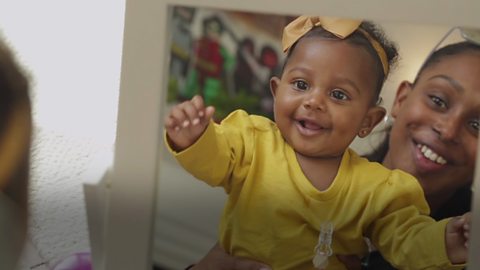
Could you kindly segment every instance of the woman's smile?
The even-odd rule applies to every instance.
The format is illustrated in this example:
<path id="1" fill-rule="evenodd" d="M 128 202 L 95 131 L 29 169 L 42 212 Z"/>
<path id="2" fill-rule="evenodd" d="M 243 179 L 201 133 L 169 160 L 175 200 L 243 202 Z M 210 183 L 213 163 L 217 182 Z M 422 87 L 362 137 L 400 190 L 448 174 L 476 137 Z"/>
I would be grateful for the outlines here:
<path id="1" fill-rule="evenodd" d="M 414 147 L 414 158 L 416 166 L 419 172 L 424 173 L 437 171 L 443 169 L 447 164 L 446 160 L 428 147 L 428 146 L 420 144 L 416 144 Z"/>
<path id="2" fill-rule="evenodd" d="M 418 144 L 417 143 L 417 147 L 423 155 L 424 157 L 433 162 L 438 164 L 442 165 L 446 164 L 447 161 L 442 156 L 438 154 L 433 150 L 427 146 L 426 145 Z"/>

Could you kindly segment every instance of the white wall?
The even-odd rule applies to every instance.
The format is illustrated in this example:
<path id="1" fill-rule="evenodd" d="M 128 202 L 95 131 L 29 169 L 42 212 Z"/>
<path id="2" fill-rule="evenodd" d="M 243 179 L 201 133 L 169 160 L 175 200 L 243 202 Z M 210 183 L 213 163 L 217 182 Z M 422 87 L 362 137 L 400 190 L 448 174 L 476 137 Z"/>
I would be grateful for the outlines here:
<path id="1" fill-rule="evenodd" d="M 34 123 L 34 136 L 31 166 L 30 199 L 30 224 L 29 229 L 31 241 L 38 251 L 46 266 L 52 266 L 59 260 L 75 252 L 89 250 L 89 245 L 82 183 L 99 156 L 111 155 L 115 136 L 124 14 L 124 0 L 106 1 L 18 1 L 0 0 L 0 31 L 17 53 L 18 59 L 32 76 L 32 96 Z"/>

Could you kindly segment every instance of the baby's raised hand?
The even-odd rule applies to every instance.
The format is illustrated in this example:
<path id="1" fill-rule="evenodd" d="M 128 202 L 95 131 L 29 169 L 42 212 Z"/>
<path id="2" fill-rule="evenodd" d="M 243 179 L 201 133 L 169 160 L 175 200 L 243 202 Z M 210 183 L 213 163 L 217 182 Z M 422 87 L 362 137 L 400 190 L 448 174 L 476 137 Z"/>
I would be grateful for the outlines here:
<path id="1" fill-rule="evenodd" d="M 180 151 L 186 149 L 194 143 L 203 133 L 210 122 L 215 110 L 212 106 L 205 107 L 204 102 L 201 96 L 196 95 L 190 100 L 174 106 L 165 119 L 165 127 L 168 141 L 173 150 Z"/>

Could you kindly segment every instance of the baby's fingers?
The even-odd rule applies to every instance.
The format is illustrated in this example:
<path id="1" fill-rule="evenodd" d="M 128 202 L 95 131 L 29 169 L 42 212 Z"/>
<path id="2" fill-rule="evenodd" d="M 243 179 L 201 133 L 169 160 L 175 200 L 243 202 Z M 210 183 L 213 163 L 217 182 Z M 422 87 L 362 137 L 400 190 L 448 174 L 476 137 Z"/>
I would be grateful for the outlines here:
<path id="1" fill-rule="evenodd" d="M 214 113 L 215 109 L 211 106 L 205 108 L 205 106 L 202 97 L 196 95 L 190 100 L 177 105 L 172 108 L 169 114 L 166 118 L 164 124 L 167 131 L 170 134 L 176 133 L 184 129 L 188 129 L 195 134 L 203 131 L 208 124 Z"/>
<path id="2" fill-rule="evenodd" d="M 165 118 L 164 125 L 167 130 L 167 132 L 175 130 L 178 130 L 179 128 L 177 124 L 177 122 L 170 114 Z"/>
<path id="3" fill-rule="evenodd" d="M 183 128 L 199 124 L 202 120 L 206 120 L 208 121 L 202 121 L 208 123 L 209 118 L 205 119 L 205 109 L 203 99 L 200 95 L 195 95 L 191 100 L 186 102 L 182 104 L 182 107 L 186 116 L 186 119 L 181 123 L 181 127 Z"/>
<path id="4" fill-rule="evenodd" d="M 206 107 L 204 111 L 204 115 L 202 117 L 204 120 L 209 121 L 211 121 L 209 120 L 213 117 L 215 110 L 216 109 L 212 106 L 207 106 L 209 107 Z"/>
<path id="5" fill-rule="evenodd" d="M 213 116 L 215 109 L 211 106 L 205 107 L 204 101 L 202 97 L 198 95 L 195 95 L 191 100 L 191 102 L 196 110 L 191 112 L 190 124 L 195 125 L 200 124 L 201 127 L 205 127 L 210 121 Z"/>
<path id="6" fill-rule="evenodd" d="M 206 108 L 202 97 L 198 95 L 195 95 L 191 100 L 192 103 L 196 109 L 196 114 L 193 118 L 191 122 L 194 126 L 195 125 L 201 122 L 204 124 L 207 124 L 211 118 L 213 114 L 214 113 L 210 113 L 213 109 L 213 108 L 208 109 L 209 108 L 209 107 Z M 207 114 L 207 109 L 209 110 Z"/>
<path id="7" fill-rule="evenodd" d="M 192 103 L 195 108 L 200 112 L 202 112 L 203 111 L 205 107 L 203 98 L 201 96 L 197 95 L 195 95 L 191 100 Z"/>
<path id="8" fill-rule="evenodd" d="M 173 130 L 177 131 L 183 126 L 186 121 L 188 122 L 188 116 L 185 114 L 184 109 L 184 105 L 183 103 L 173 107 L 170 112 L 167 116 L 164 124 L 167 129 L 168 130 L 172 131 Z"/>

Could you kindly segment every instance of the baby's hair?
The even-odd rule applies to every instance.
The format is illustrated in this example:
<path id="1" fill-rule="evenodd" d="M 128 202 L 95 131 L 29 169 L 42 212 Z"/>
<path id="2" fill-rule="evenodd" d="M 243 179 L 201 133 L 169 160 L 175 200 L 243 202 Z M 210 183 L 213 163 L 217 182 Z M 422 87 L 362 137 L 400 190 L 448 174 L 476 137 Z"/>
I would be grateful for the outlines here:
<path id="1" fill-rule="evenodd" d="M 416 77 L 414 81 L 414 85 L 416 84 L 419 78 L 425 70 L 439 62 L 445 57 L 452 56 L 464 53 L 480 53 L 480 45 L 479 45 L 466 41 L 450 44 L 437 50 L 430 55 L 425 61 L 418 72 Z"/>
<path id="2" fill-rule="evenodd" d="M 369 54 L 375 59 L 376 87 L 374 97 L 375 102 L 378 100 L 383 84 L 389 74 L 384 74 L 382 63 L 378 54 L 370 42 L 364 34 L 357 30 L 346 38 L 344 40 L 352 44 L 361 46 L 366 49 Z M 388 40 L 384 32 L 380 27 L 369 21 L 363 21 L 359 27 L 365 31 L 382 46 L 386 54 L 390 71 L 394 67 L 398 58 L 398 50 L 396 46 L 392 41 Z M 324 29 L 320 26 L 315 27 L 302 37 L 295 43 L 291 47 L 288 51 L 282 70 L 282 73 L 291 55 L 299 41 L 305 38 L 314 37 L 319 37 L 337 40 L 342 40 L 333 34 Z"/>

